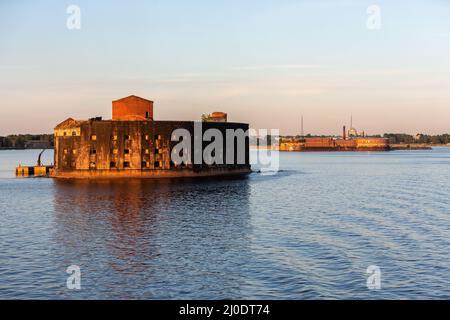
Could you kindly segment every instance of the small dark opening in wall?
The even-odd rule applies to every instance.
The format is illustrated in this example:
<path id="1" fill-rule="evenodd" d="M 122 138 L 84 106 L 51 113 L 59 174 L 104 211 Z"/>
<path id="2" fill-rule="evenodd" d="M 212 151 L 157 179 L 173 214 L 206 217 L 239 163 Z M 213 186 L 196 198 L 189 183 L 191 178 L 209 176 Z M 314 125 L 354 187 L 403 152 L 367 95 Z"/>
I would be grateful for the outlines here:
<path id="1" fill-rule="evenodd" d="M 126 135 L 124 136 L 125 140 L 130 140 L 131 139 L 130 135 Z"/>
<path id="2" fill-rule="evenodd" d="M 143 168 L 147 168 L 148 166 L 146 161 L 142 161 L 141 166 Z"/>
<path id="3" fill-rule="evenodd" d="M 161 167 L 160 166 L 160 165 L 159 161 L 155 161 L 154 163 L 154 167 L 157 168 Z"/>
<path id="4" fill-rule="evenodd" d="M 148 119 L 149 117 L 149 112 L 146 112 L 145 118 Z"/>
<path id="5" fill-rule="evenodd" d="M 116 162 L 112 161 L 110 163 L 110 168 L 116 168 Z"/>
<path id="6" fill-rule="evenodd" d="M 124 168 L 130 168 L 130 162 L 124 162 Z"/>
<path id="7" fill-rule="evenodd" d="M 92 149 L 91 152 L 91 154 L 95 155 L 96 154 L 96 150 L 94 149 Z"/>
<path id="8" fill-rule="evenodd" d="M 130 153 L 129 149 L 125 149 L 124 152 L 124 154 L 130 154 Z"/>

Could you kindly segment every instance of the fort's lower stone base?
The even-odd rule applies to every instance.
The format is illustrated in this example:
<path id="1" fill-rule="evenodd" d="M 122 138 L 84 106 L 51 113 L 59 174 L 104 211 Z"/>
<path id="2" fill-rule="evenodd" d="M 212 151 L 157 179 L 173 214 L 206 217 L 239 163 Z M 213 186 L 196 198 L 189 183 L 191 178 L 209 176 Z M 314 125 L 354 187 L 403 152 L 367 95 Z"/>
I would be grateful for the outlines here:
<path id="1" fill-rule="evenodd" d="M 72 179 L 79 179 L 124 178 L 151 178 L 155 179 L 160 178 L 206 177 L 223 176 L 231 176 L 246 175 L 251 173 L 251 168 L 245 168 L 238 169 L 228 168 L 210 168 L 208 169 L 204 169 L 200 171 L 195 171 L 191 169 L 154 170 L 135 170 L 131 169 L 115 170 L 76 170 L 66 171 L 68 170 L 61 171 L 53 170 L 50 174 L 51 178 Z"/>

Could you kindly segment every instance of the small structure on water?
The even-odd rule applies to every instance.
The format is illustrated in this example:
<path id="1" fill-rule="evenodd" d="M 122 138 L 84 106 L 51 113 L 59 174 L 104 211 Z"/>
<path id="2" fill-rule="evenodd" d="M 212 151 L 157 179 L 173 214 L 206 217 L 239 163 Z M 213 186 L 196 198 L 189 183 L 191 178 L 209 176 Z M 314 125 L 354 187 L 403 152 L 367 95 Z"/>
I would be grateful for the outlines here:
<path id="1" fill-rule="evenodd" d="M 53 166 L 52 165 L 48 166 L 42 164 L 41 159 L 42 154 L 44 153 L 46 149 L 44 149 L 39 153 L 38 157 L 37 164 L 36 166 L 23 166 L 19 165 L 16 169 L 16 176 L 21 176 L 25 177 L 30 176 L 49 176 L 50 172 L 53 168 Z"/>

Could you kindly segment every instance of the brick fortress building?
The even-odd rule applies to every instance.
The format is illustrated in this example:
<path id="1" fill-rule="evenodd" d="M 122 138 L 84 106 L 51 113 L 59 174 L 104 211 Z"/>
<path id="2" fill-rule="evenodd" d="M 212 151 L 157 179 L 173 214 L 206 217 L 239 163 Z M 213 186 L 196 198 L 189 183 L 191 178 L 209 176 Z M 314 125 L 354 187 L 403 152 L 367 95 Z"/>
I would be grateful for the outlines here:
<path id="1" fill-rule="evenodd" d="M 194 151 L 189 156 L 189 163 L 174 163 L 171 159 L 171 152 L 180 141 L 172 141 L 172 135 L 175 129 L 186 129 L 191 135 L 192 150 L 194 150 L 194 144 L 195 126 L 193 121 L 153 121 L 153 102 L 136 96 L 130 96 L 112 102 L 112 120 L 105 120 L 94 118 L 87 120 L 75 120 L 70 118 L 57 125 L 54 130 L 55 140 L 54 168 L 51 175 L 58 178 L 136 177 L 154 178 L 163 177 L 186 177 L 246 174 L 251 171 L 249 157 L 249 140 L 247 136 L 244 141 L 245 163 L 240 162 L 228 163 L 225 159 L 227 144 L 227 129 L 248 131 L 248 124 L 226 122 L 226 114 L 221 114 L 221 121 L 214 121 L 202 122 L 202 136 L 205 131 L 211 128 L 217 129 L 223 134 L 223 145 L 224 163 L 207 164 L 203 161 L 198 164 L 194 159 Z M 235 160 L 239 151 L 239 143 L 238 138 L 233 137 L 233 141 L 228 143 L 232 146 Z M 202 142 L 202 150 L 211 142 Z"/>

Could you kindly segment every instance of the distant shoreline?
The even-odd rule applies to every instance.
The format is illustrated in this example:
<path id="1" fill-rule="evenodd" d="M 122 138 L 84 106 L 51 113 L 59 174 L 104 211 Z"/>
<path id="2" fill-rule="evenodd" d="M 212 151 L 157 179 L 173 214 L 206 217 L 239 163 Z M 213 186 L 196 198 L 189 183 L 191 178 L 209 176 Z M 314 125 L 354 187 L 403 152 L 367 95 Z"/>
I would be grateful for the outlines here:
<path id="1" fill-rule="evenodd" d="M 0 147 L 0 151 L 17 150 L 41 150 L 45 149 L 47 150 L 51 150 L 55 149 L 53 147 L 47 148 L 24 148 L 26 147 L 21 148 L 11 147 Z"/>
<path id="2" fill-rule="evenodd" d="M 385 151 L 408 150 L 432 150 L 433 148 L 444 147 L 450 147 L 450 145 L 444 144 L 391 144 L 390 149 Z M 276 148 L 271 146 L 260 146 L 252 145 L 249 147 L 253 150 L 271 150 L 280 151 Z M 337 151 L 350 152 L 365 151 L 363 150 L 346 150 L 348 151 L 340 150 L 318 150 L 316 151 L 327 152 L 335 152 Z M 316 152 L 313 150 L 314 151 L 308 150 L 297 150 L 295 151 L 285 151 L 288 152 Z"/>
<path id="3" fill-rule="evenodd" d="M 391 144 L 390 146 L 390 150 L 431 150 L 434 148 L 432 147 L 437 147 L 441 146 L 441 147 L 446 146 L 448 145 L 441 145 L 423 144 Z"/>

